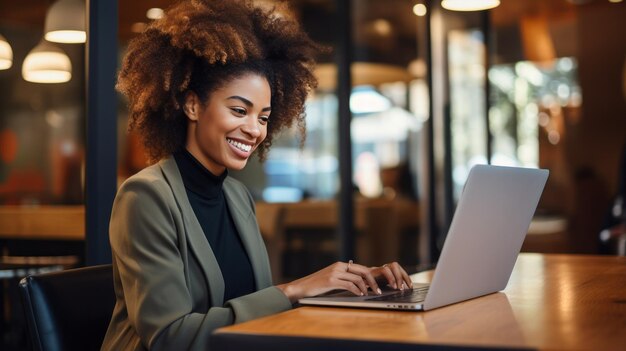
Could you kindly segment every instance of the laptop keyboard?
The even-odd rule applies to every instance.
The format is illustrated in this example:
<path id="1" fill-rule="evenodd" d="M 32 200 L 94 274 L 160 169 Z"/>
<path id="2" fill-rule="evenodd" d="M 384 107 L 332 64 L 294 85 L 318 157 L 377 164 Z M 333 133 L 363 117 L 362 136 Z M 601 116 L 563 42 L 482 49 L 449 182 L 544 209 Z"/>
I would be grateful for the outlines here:
<path id="1" fill-rule="evenodd" d="M 425 286 L 426 287 L 415 288 L 401 291 L 391 294 L 383 296 L 367 299 L 367 301 L 387 301 L 394 302 L 415 303 L 424 301 L 429 287 Z"/>

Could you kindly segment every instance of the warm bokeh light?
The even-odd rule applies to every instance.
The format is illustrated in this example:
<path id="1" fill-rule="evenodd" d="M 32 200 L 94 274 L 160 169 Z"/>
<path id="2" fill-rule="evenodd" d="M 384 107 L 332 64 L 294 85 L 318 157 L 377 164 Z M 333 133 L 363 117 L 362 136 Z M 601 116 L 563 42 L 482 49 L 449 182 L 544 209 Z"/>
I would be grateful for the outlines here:
<path id="1" fill-rule="evenodd" d="M 376 32 L 380 35 L 382 36 L 386 36 L 390 35 L 392 31 L 392 27 L 389 21 L 388 21 L 384 19 L 378 19 L 373 22 L 373 27 Z"/>
<path id="2" fill-rule="evenodd" d="M 85 5 L 84 1 L 78 0 L 59 0 L 50 7 L 47 13 L 44 28 L 45 33 L 44 38 L 50 42 L 65 43 L 82 43 L 86 42 L 85 20 Z"/>
<path id="3" fill-rule="evenodd" d="M 425 5 L 423 4 L 415 4 L 413 8 L 413 13 L 418 16 L 425 16 L 427 12 L 427 9 Z"/>
<path id="4" fill-rule="evenodd" d="M 45 39 L 52 42 L 63 43 L 82 43 L 86 42 L 86 31 L 68 30 L 59 30 L 57 31 L 52 31 L 45 34 Z"/>
<path id="5" fill-rule="evenodd" d="M 22 68 L 22 76 L 27 81 L 37 83 L 62 83 L 71 80 L 71 62 L 69 58 L 64 52 L 57 48 L 53 47 L 50 43 L 42 42 L 33 49 L 27 56 L 24 61 Z"/>
<path id="6" fill-rule="evenodd" d="M 500 0 L 442 0 L 441 5 L 444 8 L 448 10 L 459 11 L 474 11 L 485 10 L 497 7 L 500 3 Z"/>
<path id="7" fill-rule="evenodd" d="M 548 133 L 548 138 L 549 142 L 553 145 L 557 145 L 559 143 L 560 139 L 560 134 L 555 130 L 553 130 Z"/>
<path id="8" fill-rule="evenodd" d="M 0 70 L 4 70 L 8 69 L 12 66 L 13 58 L 13 54 L 12 49 L 8 42 L 6 40 L 1 34 L 0 37 Z"/>
<path id="9" fill-rule="evenodd" d="M 154 20 L 162 18 L 164 16 L 164 12 L 163 9 L 159 8 L 150 8 L 146 13 L 146 17 L 149 19 Z"/>

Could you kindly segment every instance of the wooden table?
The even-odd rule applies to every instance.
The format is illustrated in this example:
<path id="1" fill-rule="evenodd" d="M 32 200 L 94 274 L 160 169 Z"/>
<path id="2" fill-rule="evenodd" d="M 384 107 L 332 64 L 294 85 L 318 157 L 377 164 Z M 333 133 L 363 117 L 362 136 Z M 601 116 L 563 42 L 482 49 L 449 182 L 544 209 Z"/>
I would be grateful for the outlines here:
<path id="1" fill-rule="evenodd" d="M 397 350 L 484 349 L 593 350 L 626 350 L 626 257 L 563 255 L 520 254 L 507 288 L 502 292 L 426 312 L 414 312 L 315 307 L 304 307 L 256 320 L 219 329 L 213 337 L 214 345 L 221 350 L 277 350 L 284 349 L 299 350 Z M 414 282 L 428 282 L 433 272 L 425 272 L 412 276 Z"/>
<path id="2" fill-rule="evenodd" d="M 85 228 L 84 210 L 84 206 L 35 206 L 31 207 L 23 206 L 0 206 L 0 238 L 5 239 L 66 240 L 83 240 Z"/>

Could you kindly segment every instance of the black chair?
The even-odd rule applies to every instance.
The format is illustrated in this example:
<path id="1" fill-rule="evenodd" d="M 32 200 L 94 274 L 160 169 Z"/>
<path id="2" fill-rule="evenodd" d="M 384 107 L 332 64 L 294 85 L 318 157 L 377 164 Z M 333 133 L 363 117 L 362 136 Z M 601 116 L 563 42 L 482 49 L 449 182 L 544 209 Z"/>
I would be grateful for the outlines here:
<path id="1" fill-rule="evenodd" d="M 100 349 L 105 334 L 110 320 L 115 303 L 111 265 L 102 265 L 29 276 L 21 280 L 20 289 L 31 342 L 34 350 L 51 351 L 63 350 L 67 351 L 78 350 L 84 351 Z"/>

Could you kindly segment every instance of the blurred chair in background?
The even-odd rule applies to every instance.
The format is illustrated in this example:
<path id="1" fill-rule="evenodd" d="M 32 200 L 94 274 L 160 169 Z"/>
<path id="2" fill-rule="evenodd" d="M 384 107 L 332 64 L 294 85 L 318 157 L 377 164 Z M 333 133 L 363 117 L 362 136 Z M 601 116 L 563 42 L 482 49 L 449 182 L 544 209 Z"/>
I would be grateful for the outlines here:
<path id="1" fill-rule="evenodd" d="M 115 298 L 111 265 L 101 265 L 30 276 L 23 279 L 20 283 L 20 290 L 23 302 L 25 315 L 33 350 L 38 351 L 80 351 L 99 350 L 105 335 L 115 304 Z"/>

